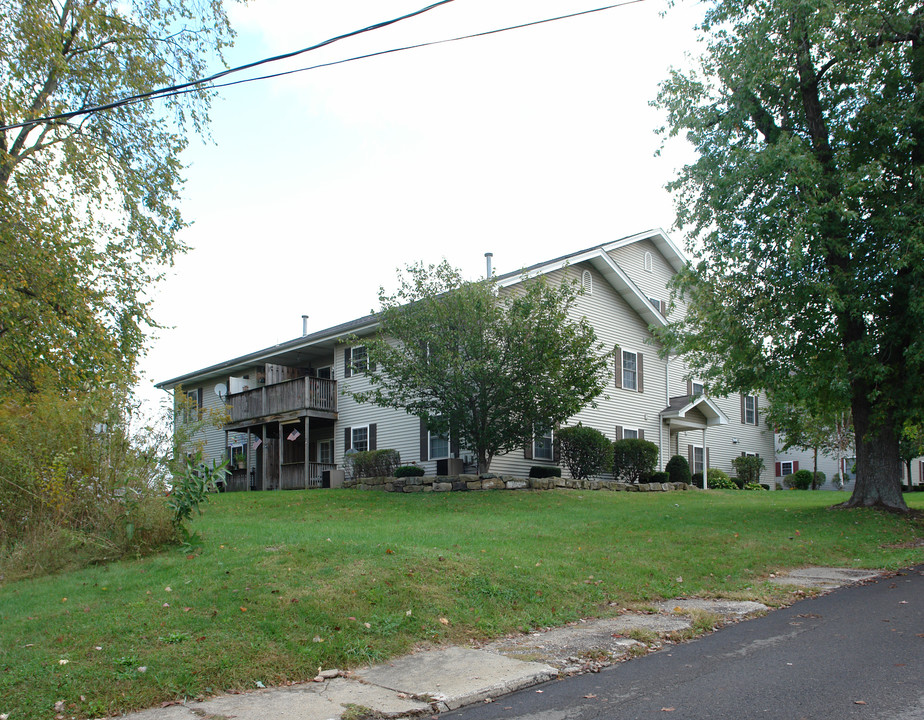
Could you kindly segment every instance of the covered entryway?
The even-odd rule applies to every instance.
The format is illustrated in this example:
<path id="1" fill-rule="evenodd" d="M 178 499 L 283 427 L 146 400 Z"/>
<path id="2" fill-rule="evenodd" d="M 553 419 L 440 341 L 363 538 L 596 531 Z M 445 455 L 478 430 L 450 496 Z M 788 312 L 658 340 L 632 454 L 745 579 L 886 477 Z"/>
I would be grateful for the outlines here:
<path id="1" fill-rule="evenodd" d="M 708 487 L 708 453 L 707 432 L 708 428 L 729 424 L 728 418 L 711 399 L 704 395 L 685 395 L 670 398 L 670 405 L 661 412 L 662 429 L 661 438 L 662 445 L 659 449 L 662 471 L 665 466 L 665 458 L 677 454 L 684 455 L 679 446 L 679 433 L 701 431 L 703 453 L 702 460 L 704 487 Z M 663 444 L 665 434 L 667 441 L 666 454 Z"/>

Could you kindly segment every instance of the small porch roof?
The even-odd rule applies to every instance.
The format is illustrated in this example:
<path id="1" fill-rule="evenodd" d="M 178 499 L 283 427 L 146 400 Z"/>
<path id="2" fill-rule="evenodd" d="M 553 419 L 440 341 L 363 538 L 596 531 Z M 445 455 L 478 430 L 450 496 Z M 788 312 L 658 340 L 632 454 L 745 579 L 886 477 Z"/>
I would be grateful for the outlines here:
<path id="1" fill-rule="evenodd" d="M 677 432 L 700 429 L 720 425 L 727 425 L 729 422 L 728 418 L 710 398 L 704 395 L 685 395 L 670 398 L 670 403 L 661 414 L 663 420 L 667 421 L 672 432 Z M 693 414 L 694 409 L 697 413 Z"/>

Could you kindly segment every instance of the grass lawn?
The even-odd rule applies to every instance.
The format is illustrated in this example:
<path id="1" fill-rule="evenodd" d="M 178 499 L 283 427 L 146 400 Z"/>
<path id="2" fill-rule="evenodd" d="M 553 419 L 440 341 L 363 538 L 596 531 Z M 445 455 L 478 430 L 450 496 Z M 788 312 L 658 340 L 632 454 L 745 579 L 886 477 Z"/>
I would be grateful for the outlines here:
<path id="1" fill-rule="evenodd" d="M 13 720 L 53 717 L 55 701 L 67 702 L 66 716 L 95 717 L 150 706 L 162 701 L 312 678 L 320 668 L 352 667 L 406 652 L 418 644 L 456 642 L 564 623 L 582 617 L 614 615 L 624 608 L 676 596 L 720 596 L 784 602 L 784 594 L 763 581 L 773 571 L 813 564 L 893 569 L 924 561 L 913 540 L 924 537 L 922 522 L 865 510 L 831 511 L 826 508 L 847 495 L 828 492 L 745 492 L 625 493 L 578 491 L 413 494 L 318 490 L 217 495 L 193 525 L 205 541 L 201 553 L 186 555 L 173 548 L 157 556 L 44 578 L 0 584 L 0 712 Z M 910 506 L 924 510 L 924 492 L 905 495 Z"/>

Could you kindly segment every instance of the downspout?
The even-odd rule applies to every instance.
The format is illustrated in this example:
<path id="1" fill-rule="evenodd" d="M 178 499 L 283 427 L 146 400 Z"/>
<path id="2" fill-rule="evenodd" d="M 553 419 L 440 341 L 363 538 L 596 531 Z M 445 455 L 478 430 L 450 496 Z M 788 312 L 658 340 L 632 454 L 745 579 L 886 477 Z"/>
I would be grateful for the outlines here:
<path id="1" fill-rule="evenodd" d="M 665 471 L 665 464 L 663 456 L 663 409 L 658 413 L 659 423 L 659 463 L 661 472 Z M 666 401 L 664 407 L 669 407 L 670 402 L 669 383 L 669 366 L 671 358 L 669 352 L 666 354 L 665 367 L 665 383 Z"/>

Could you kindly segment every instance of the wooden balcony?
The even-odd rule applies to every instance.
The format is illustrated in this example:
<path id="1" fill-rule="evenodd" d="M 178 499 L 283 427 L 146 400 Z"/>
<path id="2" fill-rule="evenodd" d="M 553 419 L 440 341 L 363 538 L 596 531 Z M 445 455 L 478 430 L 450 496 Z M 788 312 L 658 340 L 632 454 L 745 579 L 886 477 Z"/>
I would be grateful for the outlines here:
<path id="1" fill-rule="evenodd" d="M 336 419 L 338 403 L 337 381 L 310 377 L 303 377 L 229 395 L 230 419 L 229 428 L 252 421 L 263 421 L 288 418 L 308 415 Z"/>

